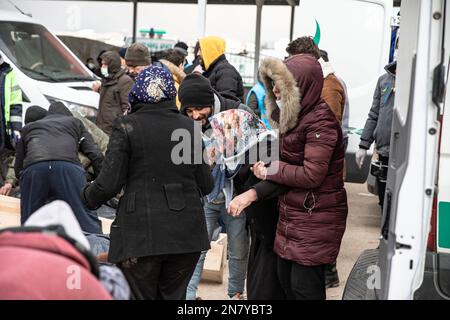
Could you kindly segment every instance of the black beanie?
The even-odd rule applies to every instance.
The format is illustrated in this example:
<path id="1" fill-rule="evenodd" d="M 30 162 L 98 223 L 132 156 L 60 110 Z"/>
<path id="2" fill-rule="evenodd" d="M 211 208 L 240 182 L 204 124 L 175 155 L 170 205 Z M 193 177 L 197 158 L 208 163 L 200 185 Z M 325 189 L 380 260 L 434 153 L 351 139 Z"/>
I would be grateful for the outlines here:
<path id="1" fill-rule="evenodd" d="M 72 112 L 61 102 L 59 101 L 55 101 L 54 103 L 53 101 L 49 107 L 48 114 L 55 114 L 67 116 L 73 116 Z"/>
<path id="2" fill-rule="evenodd" d="M 186 113 L 186 108 L 191 107 L 213 107 L 215 101 L 213 88 L 212 88 L 209 80 L 203 76 L 197 73 L 193 73 L 186 76 L 182 82 L 179 88 L 178 93 L 178 97 L 181 104 L 181 113 Z"/>
<path id="3" fill-rule="evenodd" d="M 24 121 L 25 125 L 32 122 L 39 120 L 43 118 L 47 115 L 47 110 L 44 109 L 44 108 L 34 105 L 27 108 Z"/>

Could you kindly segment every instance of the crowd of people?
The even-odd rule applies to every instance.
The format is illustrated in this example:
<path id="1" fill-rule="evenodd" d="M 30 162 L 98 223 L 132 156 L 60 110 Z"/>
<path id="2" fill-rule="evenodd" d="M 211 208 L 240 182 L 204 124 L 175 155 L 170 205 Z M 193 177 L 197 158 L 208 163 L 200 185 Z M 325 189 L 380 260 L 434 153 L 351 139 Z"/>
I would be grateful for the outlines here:
<path id="1" fill-rule="evenodd" d="M 26 110 L 22 127 L 22 98 L 12 69 L 0 58 L 0 81 L 2 92 L 0 145 L 2 177 L 0 194 L 20 196 L 22 228 L 0 231 L 0 251 L 3 257 L 0 267 L 2 271 L 15 269 L 18 259 L 29 259 L 29 268 L 40 268 L 56 275 L 47 281 L 57 283 L 63 276 L 59 270 L 75 260 L 81 268 L 90 285 L 82 291 L 62 290 L 59 297 L 45 290 L 25 288 L 0 275 L 0 289 L 7 280 L 9 291 L 0 290 L 0 298 L 176 299 L 201 299 L 197 293 L 207 251 L 217 229 L 223 227 L 227 233 L 229 269 L 227 294 L 230 299 L 269 300 L 302 299 L 326 299 L 326 288 L 339 285 L 336 263 L 345 229 L 348 209 L 344 184 L 349 102 L 345 82 L 335 74 L 326 51 L 320 50 L 311 37 L 301 37 L 291 42 L 286 49 L 288 56 L 285 60 L 267 58 L 260 65 L 258 82 L 244 101 L 244 88 L 241 76 L 225 57 L 225 40 L 219 37 L 209 36 L 198 40 L 194 50 L 195 60 L 187 64 L 188 46 L 183 43 L 161 53 L 156 62 L 146 46 L 136 43 L 122 50 L 101 52 L 97 67 L 92 58 L 87 64 L 101 80 L 92 87 L 100 96 L 98 114 L 94 123 L 71 111 L 61 102 L 52 102 L 48 110 L 34 105 Z M 389 66 L 387 75 L 380 78 L 357 156 L 358 166 L 364 161 L 366 151 L 375 139 L 381 162 L 387 162 L 390 135 L 386 127 L 392 114 L 394 64 Z M 233 142 L 244 141 L 245 155 L 237 166 L 226 166 L 220 159 L 230 159 L 217 148 L 210 152 L 205 143 L 220 126 L 215 122 L 222 113 L 244 118 L 261 132 L 276 132 L 275 138 L 249 144 L 251 132 L 221 123 L 221 129 L 232 135 Z M 103 235 L 97 208 L 118 199 L 117 211 L 108 236 Z M 181 161 L 173 161 L 179 142 L 173 135 L 180 130 L 187 133 Z M 252 148 L 262 149 L 264 145 L 271 155 L 254 159 L 247 156 Z M 58 254 L 71 261 L 64 263 L 55 261 L 53 256 Z M 55 238 L 55 234 L 65 240 L 72 239 L 68 245 Z M 47 215 L 59 208 L 67 213 Z M 26 272 L 23 266 L 11 274 Z M 63 216 L 73 217 L 69 224 Z M 43 278 L 33 282 L 41 286 Z M 18 254 L 16 248 L 27 248 Z M 98 265 L 104 268 L 102 277 Z"/>

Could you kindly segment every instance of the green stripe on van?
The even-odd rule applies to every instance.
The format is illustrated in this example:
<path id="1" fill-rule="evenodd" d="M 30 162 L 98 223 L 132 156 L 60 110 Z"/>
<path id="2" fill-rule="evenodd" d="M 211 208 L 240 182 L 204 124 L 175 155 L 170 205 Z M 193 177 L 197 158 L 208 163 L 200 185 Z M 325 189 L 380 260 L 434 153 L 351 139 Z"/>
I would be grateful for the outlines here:
<path id="1" fill-rule="evenodd" d="M 438 236 L 438 246 L 442 248 L 450 248 L 450 202 L 440 202 L 439 205 L 439 222 L 438 227 L 439 225 Z"/>

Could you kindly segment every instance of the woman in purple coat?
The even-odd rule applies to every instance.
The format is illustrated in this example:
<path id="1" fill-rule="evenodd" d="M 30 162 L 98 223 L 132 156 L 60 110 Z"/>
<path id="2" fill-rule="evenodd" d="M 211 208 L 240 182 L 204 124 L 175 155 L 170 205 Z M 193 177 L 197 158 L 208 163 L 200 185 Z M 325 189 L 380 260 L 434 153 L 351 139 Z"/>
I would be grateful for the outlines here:
<path id="1" fill-rule="evenodd" d="M 279 215 L 274 246 L 274 250 L 278 257 L 277 273 L 288 299 L 325 299 L 325 265 L 336 261 L 345 229 L 348 209 L 346 192 L 344 188 L 343 177 L 344 151 L 341 129 L 334 115 L 327 104 L 320 98 L 323 85 L 323 77 L 320 65 L 313 56 L 305 54 L 291 56 L 283 62 L 277 59 L 267 59 L 262 63 L 260 72 L 267 91 L 266 106 L 272 127 L 279 129 L 280 151 L 280 160 L 266 164 L 259 162 L 253 168 L 254 175 L 263 180 L 251 189 L 235 198 L 230 205 L 229 214 L 236 215 L 253 202 L 263 200 L 275 193 L 287 192 L 278 196 L 278 207 Z M 278 192 L 274 185 L 280 186 Z"/>

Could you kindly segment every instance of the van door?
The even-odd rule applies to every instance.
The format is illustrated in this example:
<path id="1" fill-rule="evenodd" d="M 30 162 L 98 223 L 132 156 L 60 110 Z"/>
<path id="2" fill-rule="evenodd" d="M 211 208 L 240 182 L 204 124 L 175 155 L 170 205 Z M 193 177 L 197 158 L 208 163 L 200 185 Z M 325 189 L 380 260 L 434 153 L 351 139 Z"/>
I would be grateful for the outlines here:
<path id="1" fill-rule="evenodd" d="M 396 94 L 392 128 L 389 168 L 382 225 L 382 237 L 380 242 L 379 265 L 381 273 L 381 286 L 377 292 L 381 299 L 412 299 L 415 290 L 422 284 L 428 232 L 430 228 L 430 219 L 436 180 L 438 135 L 439 129 L 438 114 L 441 107 L 437 94 L 433 95 L 433 81 L 437 84 L 442 84 L 435 72 L 444 56 L 442 52 L 442 43 L 444 19 L 448 12 L 444 12 L 444 0 L 431 1 L 425 0 L 402 1 L 398 61 L 396 83 Z M 443 68 L 447 69 L 447 60 Z"/>
<path id="2" fill-rule="evenodd" d="M 438 183 L 437 212 L 436 223 L 437 223 L 436 234 L 436 255 L 434 255 L 433 267 L 435 276 L 434 283 L 437 292 L 443 297 L 449 299 L 450 295 L 450 111 L 449 107 L 450 103 L 450 82 L 447 81 L 445 102 L 443 110 L 439 158 Z M 447 41 L 445 48 L 449 48 L 450 44 Z"/>

